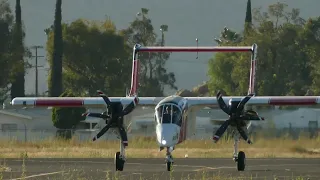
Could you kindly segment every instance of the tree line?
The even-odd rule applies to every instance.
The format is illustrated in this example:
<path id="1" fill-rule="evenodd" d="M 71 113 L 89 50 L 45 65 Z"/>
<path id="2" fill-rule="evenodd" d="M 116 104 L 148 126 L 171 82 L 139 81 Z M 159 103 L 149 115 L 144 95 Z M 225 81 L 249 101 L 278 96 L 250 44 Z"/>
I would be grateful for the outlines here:
<path id="1" fill-rule="evenodd" d="M 257 68 L 256 77 L 256 94 L 261 96 L 316 95 L 320 93 L 319 69 L 320 61 L 319 57 L 320 49 L 320 17 L 304 19 L 300 16 L 300 10 L 296 8 L 289 9 L 287 4 L 278 2 L 278 3 L 269 5 L 265 13 L 259 8 L 251 10 L 251 5 L 250 0 L 248 2 L 245 24 L 243 32 L 236 32 L 226 27 L 221 33 L 221 37 L 216 39 L 218 45 L 245 46 L 250 46 L 256 42 L 258 46 Z M 213 94 L 218 90 L 222 90 L 229 95 L 246 95 L 248 90 L 250 65 L 250 58 L 251 54 L 233 53 L 217 53 L 209 62 L 208 72 L 210 79 L 208 83 L 209 91 Z"/>
<path id="2" fill-rule="evenodd" d="M 157 34 L 148 15 L 149 10 L 145 8 L 141 8 L 141 10 L 126 29 L 117 29 L 113 21 L 109 17 L 102 21 L 91 21 L 84 19 L 78 19 L 69 24 L 62 22 L 62 0 L 56 0 L 55 8 L 54 21 L 51 27 L 44 30 L 47 35 L 46 49 L 47 53 L 47 59 L 50 65 L 48 80 L 48 93 L 50 97 L 83 96 L 97 96 L 96 90 L 101 89 L 105 91 L 109 96 L 124 96 L 127 90 L 130 86 L 132 58 L 132 49 L 134 44 L 138 43 L 144 46 L 164 46 L 165 42 L 164 36 L 169 27 L 165 24 L 161 25 L 161 37 Z M 0 58 L 0 63 L 6 63 L 2 66 L 6 68 L 7 72 L 2 72 L 0 87 L 11 87 L 11 99 L 18 97 L 24 97 L 24 75 L 27 68 L 20 65 L 26 65 L 27 58 L 21 56 L 28 49 L 23 46 L 24 32 L 21 26 L 22 22 L 21 17 L 21 8 L 20 1 L 16 0 L 16 20 L 14 21 L 8 2 L 1 0 L 1 22 L 7 23 L 8 35 L 8 42 L 12 42 L 12 50 L 7 47 L 5 42 L 2 41 L 3 49 L 7 54 Z M 177 90 L 175 83 L 176 80 L 173 72 L 168 72 L 165 67 L 166 62 L 170 57 L 170 53 L 144 53 L 139 56 L 140 65 L 139 72 L 139 96 L 163 96 L 165 86 Z M 60 130 L 56 133 L 60 136 L 69 137 L 73 133 L 65 129 L 72 129 L 83 119 L 80 115 L 87 110 L 83 108 L 53 108 L 52 113 L 52 117 L 53 125 Z M 12 77 L 16 78 L 11 81 L 8 77 Z M 7 93 L 3 91 L 3 96 Z M 16 61 L 12 60 L 15 57 Z M 10 72 L 14 73 L 12 76 Z"/>

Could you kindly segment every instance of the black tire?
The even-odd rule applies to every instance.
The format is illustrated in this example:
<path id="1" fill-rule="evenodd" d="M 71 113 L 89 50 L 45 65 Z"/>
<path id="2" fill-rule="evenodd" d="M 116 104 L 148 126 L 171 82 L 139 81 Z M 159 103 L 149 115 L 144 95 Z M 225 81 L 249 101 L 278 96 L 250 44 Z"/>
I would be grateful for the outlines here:
<path id="1" fill-rule="evenodd" d="M 173 166 L 173 162 L 166 162 L 167 170 L 167 171 L 171 171 Z"/>
<path id="2" fill-rule="evenodd" d="M 120 158 L 120 152 L 116 152 L 115 157 L 116 172 L 117 171 L 123 171 L 125 161 Z"/>
<path id="3" fill-rule="evenodd" d="M 238 171 L 243 171 L 245 170 L 245 166 L 246 160 L 245 153 L 242 151 L 241 151 L 238 153 L 237 166 Z"/>

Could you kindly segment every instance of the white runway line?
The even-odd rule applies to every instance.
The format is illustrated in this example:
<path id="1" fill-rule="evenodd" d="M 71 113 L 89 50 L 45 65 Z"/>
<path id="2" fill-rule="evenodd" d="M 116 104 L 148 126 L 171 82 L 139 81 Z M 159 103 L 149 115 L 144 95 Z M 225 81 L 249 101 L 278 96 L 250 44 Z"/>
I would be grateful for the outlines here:
<path id="1" fill-rule="evenodd" d="M 12 180 L 16 180 L 27 179 L 37 177 L 43 176 L 47 176 L 55 174 L 63 173 L 65 171 L 56 171 L 58 172 L 44 173 L 38 174 L 27 176 L 23 178 L 9 179 Z"/>

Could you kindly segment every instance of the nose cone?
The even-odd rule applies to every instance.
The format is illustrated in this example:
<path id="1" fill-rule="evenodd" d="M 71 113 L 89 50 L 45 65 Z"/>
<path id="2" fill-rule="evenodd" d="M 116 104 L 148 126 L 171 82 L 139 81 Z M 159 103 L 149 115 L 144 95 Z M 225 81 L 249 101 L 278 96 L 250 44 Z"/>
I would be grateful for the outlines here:
<path id="1" fill-rule="evenodd" d="M 173 124 L 158 124 L 156 127 L 157 140 L 160 147 L 170 147 L 176 145 L 178 142 L 179 131 L 179 127 L 177 125 Z"/>

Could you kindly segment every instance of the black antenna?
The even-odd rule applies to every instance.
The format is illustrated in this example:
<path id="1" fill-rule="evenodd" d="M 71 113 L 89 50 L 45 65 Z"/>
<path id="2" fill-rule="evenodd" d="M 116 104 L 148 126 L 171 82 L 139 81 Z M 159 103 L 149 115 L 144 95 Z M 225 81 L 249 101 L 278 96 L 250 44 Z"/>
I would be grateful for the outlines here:
<path id="1" fill-rule="evenodd" d="M 198 38 L 196 38 L 197 47 L 198 49 Z M 197 55 L 196 59 L 198 59 L 198 52 L 197 50 Z"/>

